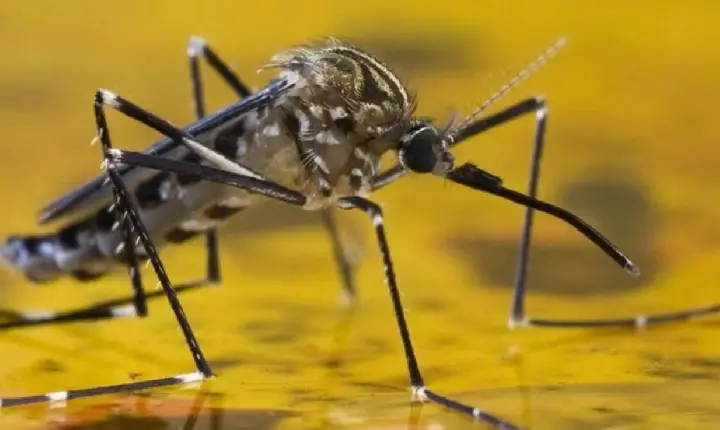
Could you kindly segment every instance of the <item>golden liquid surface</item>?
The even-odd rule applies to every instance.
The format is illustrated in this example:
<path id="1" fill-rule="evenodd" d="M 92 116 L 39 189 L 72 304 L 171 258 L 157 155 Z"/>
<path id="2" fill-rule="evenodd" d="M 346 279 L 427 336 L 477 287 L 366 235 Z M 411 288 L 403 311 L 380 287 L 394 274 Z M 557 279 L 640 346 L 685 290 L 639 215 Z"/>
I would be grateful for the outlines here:
<path id="1" fill-rule="evenodd" d="M 643 270 L 642 278 L 631 279 L 574 230 L 549 216 L 537 215 L 527 306 L 531 315 L 550 317 L 621 317 L 700 306 L 717 301 L 720 270 L 719 124 L 720 70 L 719 3 L 708 1 L 573 2 L 569 1 L 343 2 L 118 1 L 14 2 L 0 1 L 0 180 L 2 235 L 36 232 L 35 214 L 46 202 L 99 173 L 100 148 L 88 146 L 94 134 L 91 100 L 96 88 L 109 88 L 177 124 L 190 122 L 192 112 L 185 46 L 190 35 L 203 35 L 249 84 L 259 88 L 271 75 L 254 73 L 275 51 L 325 35 L 341 36 L 370 50 L 402 71 L 420 97 L 419 113 L 446 121 L 454 110 L 466 115 L 561 35 L 568 37 L 568 46 L 546 66 L 492 107 L 492 111 L 532 95 L 544 95 L 551 106 L 540 196 L 580 214 L 618 244 Z M 158 390 L 148 396 L 124 396 L 72 401 L 64 409 L 39 406 L 1 410 L 0 429 L 58 429 L 215 430 L 240 429 L 448 429 L 485 428 L 431 404 L 411 409 L 405 363 L 370 222 L 363 214 L 340 213 L 345 238 L 358 258 L 359 304 L 353 313 L 344 312 L 330 247 L 317 216 L 275 205 L 238 215 L 222 232 L 223 286 L 181 295 L 187 314 L 218 377 L 195 388 Z M 716 317 L 647 330 L 600 330 L 506 329 L 523 209 L 433 178 L 407 177 L 373 197 L 385 208 L 388 235 L 416 350 L 428 387 L 531 429 L 715 429 L 720 418 L 720 326 Z M 167 304 L 161 299 L 151 303 L 150 317 L 0 332 L 0 396 L 33 394 L 191 372 L 192 362 Z M 67 280 L 41 288 L 5 270 L 0 275 L 0 304 L 5 312 L 32 309 L 66 310 L 130 293 L 124 271 L 98 282 L 83 284 Z M 470 140 L 455 152 L 458 161 L 471 161 L 504 178 L 509 188 L 525 188 L 533 128 L 532 116 Z M 201 241 L 162 253 L 172 279 L 178 282 L 202 275 L 205 258 Z M 115 146 L 139 149 L 158 139 L 155 134 L 112 112 L 109 119 Z M 209 106 L 214 110 L 234 99 L 218 79 L 206 72 Z M 156 280 L 148 268 L 145 287 L 152 289 Z"/>

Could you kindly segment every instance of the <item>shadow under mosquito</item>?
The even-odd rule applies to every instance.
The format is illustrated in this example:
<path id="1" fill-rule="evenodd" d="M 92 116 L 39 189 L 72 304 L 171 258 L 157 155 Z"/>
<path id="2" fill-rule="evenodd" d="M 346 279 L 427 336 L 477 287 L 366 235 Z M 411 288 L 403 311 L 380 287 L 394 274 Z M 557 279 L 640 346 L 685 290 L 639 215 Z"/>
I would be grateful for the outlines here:
<path id="1" fill-rule="evenodd" d="M 659 218 L 652 205 L 647 190 L 636 183 L 609 179 L 588 179 L 570 183 L 561 192 L 557 203 L 581 215 L 612 240 L 621 242 L 621 249 L 642 268 L 643 274 L 640 278 L 633 278 L 612 267 L 598 250 L 579 240 L 572 243 L 556 243 L 543 235 L 542 229 L 536 228 L 534 232 L 529 265 L 528 291 L 539 291 L 573 295 L 588 295 L 628 291 L 648 286 L 659 273 L 661 265 L 653 244 L 653 233 L 657 227 Z M 511 289 L 514 285 L 515 268 L 521 235 L 500 238 L 474 237 L 461 233 L 449 238 L 449 249 L 474 269 L 483 284 Z"/>

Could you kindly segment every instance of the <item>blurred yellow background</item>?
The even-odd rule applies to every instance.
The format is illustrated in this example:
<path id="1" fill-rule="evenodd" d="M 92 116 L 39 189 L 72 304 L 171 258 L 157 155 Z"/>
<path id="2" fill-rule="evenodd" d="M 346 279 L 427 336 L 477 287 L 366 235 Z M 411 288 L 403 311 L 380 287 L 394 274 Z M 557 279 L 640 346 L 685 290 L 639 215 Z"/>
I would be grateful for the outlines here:
<path id="1" fill-rule="evenodd" d="M 574 2 L 561 0 L 341 2 L 122 1 L 18 2 L 0 1 L 0 183 L 3 235 L 36 231 L 35 216 L 44 204 L 99 172 L 100 149 L 88 147 L 95 132 L 90 100 L 98 87 L 111 89 L 179 125 L 193 120 L 185 45 L 191 35 L 203 35 L 244 80 L 259 89 L 271 75 L 254 73 L 277 51 L 327 34 L 346 39 L 372 51 L 402 72 L 419 95 L 419 113 L 446 120 L 453 110 L 466 115 L 561 35 L 569 44 L 556 58 L 494 106 L 494 110 L 531 95 L 545 95 L 551 108 L 540 195 L 570 209 L 596 226 L 641 265 L 642 278 L 631 279 L 571 228 L 546 216 L 538 215 L 530 276 L 529 314 L 550 317 L 616 317 L 708 304 L 716 300 L 720 228 L 718 118 L 720 94 L 720 3 L 707 0 Z M 720 347 L 717 317 L 645 331 L 528 329 L 510 332 L 506 328 L 522 208 L 430 178 L 408 177 L 374 196 L 385 207 L 389 238 L 417 352 L 429 386 L 532 429 L 714 429 L 720 417 Z M 194 390 L 167 390 L 148 398 L 122 397 L 71 402 L 67 409 L 36 407 L 2 410 L 0 429 L 177 428 L 203 430 L 293 428 L 432 429 L 477 428 L 431 404 L 423 407 L 416 427 L 410 413 L 405 366 L 370 222 L 361 214 L 341 213 L 346 238 L 359 250 L 360 307 L 349 318 L 340 307 L 339 282 L 328 243 L 316 215 L 276 206 L 242 214 L 223 230 L 221 245 L 224 280 L 221 288 L 208 288 L 181 297 L 199 339 L 219 378 Z M 191 371 L 192 363 L 165 302 L 156 301 L 148 318 L 0 332 L 0 395 L 20 395 L 114 383 Z M 0 295 L 3 310 L 44 308 L 67 309 L 129 293 L 129 283 L 123 273 L 90 285 L 66 281 L 40 288 L 4 270 Z M 455 156 L 502 176 L 510 187 L 525 189 L 534 121 L 529 117 L 461 145 Z M 203 271 L 202 241 L 163 253 L 174 281 L 196 278 Z M 154 133 L 111 113 L 114 144 L 139 150 L 158 139 Z M 213 110 L 233 100 L 232 93 L 206 71 L 209 105 Z"/>

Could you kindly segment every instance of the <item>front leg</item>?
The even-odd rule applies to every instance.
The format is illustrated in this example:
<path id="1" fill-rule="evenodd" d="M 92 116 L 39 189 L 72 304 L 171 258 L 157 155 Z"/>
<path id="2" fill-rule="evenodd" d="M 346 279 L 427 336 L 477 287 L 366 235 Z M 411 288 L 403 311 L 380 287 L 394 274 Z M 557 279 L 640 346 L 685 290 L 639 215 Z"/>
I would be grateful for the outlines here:
<path id="1" fill-rule="evenodd" d="M 454 137 L 450 143 L 451 147 L 456 145 L 467 139 L 477 136 L 499 126 L 534 113 L 536 118 L 536 125 L 531 162 L 528 195 L 533 198 L 537 197 L 541 162 L 547 121 L 547 105 L 543 99 L 535 97 L 523 100 L 494 114 L 476 120 L 462 128 Z M 525 212 L 525 216 L 520 245 L 509 325 L 512 327 L 525 321 L 525 304 L 527 273 L 529 264 L 531 240 L 535 208 L 528 207 Z M 402 165 L 397 165 L 374 177 L 371 181 L 373 191 L 380 189 L 400 178 L 406 174 L 407 170 Z"/>
<path id="2" fill-rule="evenodd" d="M 93 104 L 97 130 L 103 150 L 103 163 L 107 170 L 108 177 L 112 184 L 116 202 L 114 209 L 115 213 L 123 220 L 122 225 L 124 238 L 129 238 L 135 233 L 156 273 L 170 305 L 180 326 L 196 366 L 197 371 L 207 378 L 212 376 L 212 371 L 198 343 L 180 302 L 169 278 L 159 257 L 156 249 L 145 226 L 140 220 L 139 209 L 136 203 L 131 197 L 113 163 L 107 161 L 108 153 L 112 147 L 110 134 L 105 115 L 104 106 L 109 104 L 116 108 L 121 108 L 120 99 L 103 90 L 97 92 Z M 138 113 L 144 113 L 147 120 L 160 124 L 170 124 L 148 112 L 136 107 Z M 131 251 L 135 256 L 135 243 L 131 243 L 133 247 L 125 251 Z"/>
<path id="3" fill-rule="evenodd" d="M 405 316 L 398 286 L 396 280 L 388 242 L 385 231 L 383 214 L 380 206 L 362 197 L 353 196 L 341 198 L 337 205 L 343 209 L 358 209 L 363 211 L 371 218 L 374 228 L 385 270 L 385 278 L 404 350 L 413 397 L 423 401 L 430 401 L 476 419 L 506 430 L 519 430 L 518 427 L 480 409 L 456 401 L 428 389 L 425 384 L 412 343 L 408 325 Z"/>

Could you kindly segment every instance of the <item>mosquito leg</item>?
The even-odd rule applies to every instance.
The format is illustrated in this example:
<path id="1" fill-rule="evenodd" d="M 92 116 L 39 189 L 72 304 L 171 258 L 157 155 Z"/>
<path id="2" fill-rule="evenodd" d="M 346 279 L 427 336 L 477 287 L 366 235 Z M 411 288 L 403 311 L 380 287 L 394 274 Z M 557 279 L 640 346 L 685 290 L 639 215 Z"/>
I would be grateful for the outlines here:
<path id="1" fill-rule="evenodd" d="M 206 42 L 203 38 L 196 36 L 192 36 L 188 44 L 188 56 L 190 61 L 191 75 L 193 78 L 193 89 L 199 89 L 200 93 L 195 92 L 194 100 L 203 100 L 200 79 L 199 64 L 198 60 L 201 56 L 208 63 L 215 72 L 219 74 L 225 83 L 230 86 L 239 98 L 244 98 L 251 95 L 251 91 L 219 56 Z M 204 116 L 204 111 L 200 111 L 198 116 Z"/>
<path id="2" fill-rule="evenodd" d="M 0 331 L 4 331 L 26 327 L 40 326 L 45 325 L 52 325 L 82 321 L 95 321 L 97 320 L 136 316 L 134 301 L 136 296 L 132 297 L 106 301 L 98 303 L 86 308 L 65 312 L 40 311 L 16 312 L 2 312 L 13 318 L 12 320 L 0 323 Z M 151 299 L 163 296 L 164 292 L 161 290 L 156 290 L 144 293 L 145 299 Z M 174 287 L 175 291 L 179 293 L 195 288 L 194 284 L 186 284 Z"/>
<path id="3" fill-rule="evenodd" d="M 540 165 L 542 157 L 547 120 L 547 104 L 542 98 L 530 98 L 521 101 L 499 112 L 480 119 L 472 123 L 456 136 L 455 143 L 487 131 L 497 126 L 505 124 L 531 113 L 535 113 L 536 119 L 536 125 L 531 162 L 528 194 L 532 199 L 537 197 L 540 172 Z M 531 207 L 526 207 L 516 272 L 515 281 L 509 324 L 511 328 L 518 324 L 522 324 L 525 318 L 525 306 L 526 286 L 535 209 Z"/>
<path id="4" fill-rule="evenodd" d="M 537 98 L 531 98 L 520 102 L 500 112 L 478 121 L 471 125 L 464 134 L 468 136 L 478 134 L 521 117 L 530 113 L 535 113 L 536 122 L 528 188 L 528 195 L 533 198 L 537 197 L 541 163 L 547 122 L 547 106 L 544 100 Z M 525 214 L 518 259 L 509 325 L 511 328 L 518 324 L 522 324 L 525 318 L 525 303 L 527 276 L 530 255 L 530 251 L 535 210 L 527 206 Z"/>
<path id="5" fill-rule="evenodd" d="M 540 172 L 540 166 L 543 152 L 547 123 L 547 105 L 543 99 L 531 99 L 513 106 L 504 112 L 515 115 L 494 116 L 495 125 L 506 123 L 523 115 L 534 112 L 536 116 L 536 122 L 528 188 L 528 195 L 533 198 L 537 197 Z M 522 324 L 525 318 L 525 304 L 527 277 L 530 255 L 530 251 L 535 210 L 530 207 L 526 207 L 516 272 L 514 289 L 509 324 L 511 329 L 517 324 Z"/>
<path id="6" fill-rule="evenodd" d="M 251 94 L 250 90 L 207 44 L 201 37 L 192 37 L 189 42 L 188 47 L 189 64 L 195 115 L 197 120 L 204 118 L 206 114 L 203 84 L 199 61 L 199 57 L 205 59 L 214 71 L 218 73 L 241 99 Z M 130 278 L 132 283 L 134 312 L 137 316 L 144 317 L 148 314 L 146 294 L 142 286 L 141 276 L 138 266 L 137 258 L 133 250 L 131 234 L 125 227 L 130 227 L 123 225 L 124 245 Z M 218 238 L 217 229 L 213 228 L 206 233 L 207 266 L 205 279 L 184 283 L 178 286 L 194 288 L 210 284 L 219 283 L 221 279 Z M 118 223 L 125 223 L 126 219 L 118 220 Z"/>
<path id="7" fill-rule="evenodd" d="M 589 239 L 629 273 L 636 276 L 640 273 L 636 265 L 629 260 L 620 250 L 591 226 L 575 215 L 564 209 L 504 187 L 498 182 L 493 183 L 488 178 L 492 176 L 469 163 L 458 167 L 448 173 L 447 178 L 452 181 L 511 201 L 517 204 L 532 208 L 559 218 L 570 224 Z M 648 325 L 675 322 L 712 314 L 720 313 L 720 304 L 717 303 L 703 307 L 683 310 L 667 313 L 620 318 L 596 319 L 561 320 L 525 317 L 522 323 L 526 325 L 562 327 L 644 327 Z"/>
<path id="8" fill-rule="evenodd" d="M 342 286 L 346 301 L 350 304 L 354 303 L 356 299 L 356 290 L 352 264 L 344 247 L 341 240 L 336 220 L 333 212 L 331 208 L 326 208 L 321 211 L 321 214 L 324 226 L 331 240 L 335 260 L 337 264 L 342 280 Z"/>
<path id="9" fill-rule="evenodd" d="M 37 395 L 18 397 L 10 397 L 0 398 L 0 409 L 19 406 L 42 403 L 48 403 L 110 394 L 123 393 L 161 387 L 178 384 L 195 382 L 203 379 L 202 373 L 196 372 L 195 373 L 183 374 L 165 378 L 121 384 L 96 387 L 85 389 L 71 390 L 55 392 Z"/>
<path id="10" fill-rule="evenodd" d="M 531 164 L 528 194 L 533 198 L 537 196 L 540 169 L 547 119 L 547 109 L 546 102 L 539 98 L 530 98 L 521 101 L 501 111 L 475 121 L 463 129 L 450 144 L 454 146 L 464 140 L 532 113 L 536 114 L 536 126 Z M 509 323 L 510 327 L 523 323 L 525 316 L 525 300 L 527 273 L 529 261 L 532 232 L 535 211 L 532 207 L 526 209 L 516 272 L 515 283 Z M 400 166 L 396 166 L 382 173 L 373 179 L 373 190 L 379 189 L 398 179 L 407 172 Z"/>
<path id="11" fill-rule="evenodd" d="M 241 99 L 251 95 L 250 90 L 239 78 L 201 37 L 193 36 L 189 41 L 187 50 L 190 69 L 190 74 L 195 116 L 198 121 L 206 116 L 206 109 L 204 93 L 204 88 L 200 66 L 200 58 L 204 59 L 211 67 L 234 92 Z M 200 287 L 209 284 L 215 284 L 221 282 L 221 273 L 219 251 L 219 239 L 217 229 L 212 228 L 205 233 L 205 243 L 207 255 L 206 276 L 202 279 L 181 284 L 180 286 Z"/>
<path id="12" fill-rule="evenodd" d="M 339 207 L 343 209 L 359 209 L 365 212 L 372 220 L 385 269 L 385 278 L 389 291 L 406 358 L 410 382 L 414 396 L 420 400 L 427 400 L 493 425 L 508 430 L 517 430 L 517 427 L 481 410 L 481 409 L 466 405 L 434 392 L 427 388 L 420 370 L 412 343 L 408 326 L 405 317 L 398 287 L 396 281 L 388 243 L 385 232 L 383 215 L 380 206 L 364 198 L 354 196 L 341 198 L 338 202 Z"/>
<path id="13" fill-rule="evenodd" d="M 184 312 L 176 293 L 160 259 L 148 232 L 140 217 L 139 210 L 124 184 L 114 164 L 107 161 L 107 155 L 112 147 L 109 130 L 104 112 L 105 100 L 100 91 L 95 97 L 94 108 L 98 134 L 101 142 L 104 155 L 104 163 L 115 193 L 119 201 L 116 206 L 116 210 L 124 212 L 133 229 L 137 235 L 158 277 L 170 305 L 183 332 L 186 341 L 194 359 L 197 370 L 206 378 L 213 375 L 209 365 L 202 352 Z"/>
<path id="14" fill-rule="evenodd" d="M 116 207 L 113 211 L 116 217 L 116 223 L 122 230 L 123 241 L 117 252 L 124 252 L 133 291 L 133 303 L 135 316 L 144 317 L 148 316 L 147 298 L 143 287 L 142 278 L 138 263 L 138 258 L 135 249 L 135 245 L 132 232 L 134 230 L 126 214 L 117 207 L 120 201 L 120 197 L 115 189 L 113 192 L 114 198 L 116 202 Z"/>

